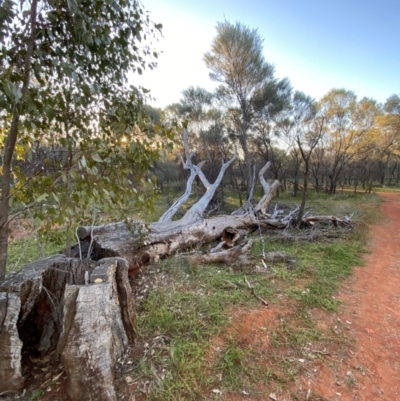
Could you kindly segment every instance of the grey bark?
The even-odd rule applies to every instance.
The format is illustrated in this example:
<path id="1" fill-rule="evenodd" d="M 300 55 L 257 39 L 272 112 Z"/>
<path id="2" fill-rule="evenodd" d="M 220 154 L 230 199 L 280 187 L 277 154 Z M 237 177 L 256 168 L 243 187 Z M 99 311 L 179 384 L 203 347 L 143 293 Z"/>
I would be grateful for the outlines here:
<path id="1" fill-rule="evenodd" d="M 114 372 L 115 362 L 135 339 L 136 335 L 135 327 L 134 302 L 128 278 L 128 263 L 122 258 L 107 258 L 97 262 L 79 260 L 59 255 L 54 256 L 29 264 L 19 272 L 0 284 L 0 392 L 12 391 L 22 388 L 24 381 L 21 373 L 23 364 L 22 349 L 32 350 L 42 358 L 49 356 L 54 359 L 61 357 L 67 375 L 69 396 L 73 401 L 82 399 L 112 401 L 116 400 L 114 385 Z M 85 286 L 85 278 L 89 273 L 89 283 Z"/>

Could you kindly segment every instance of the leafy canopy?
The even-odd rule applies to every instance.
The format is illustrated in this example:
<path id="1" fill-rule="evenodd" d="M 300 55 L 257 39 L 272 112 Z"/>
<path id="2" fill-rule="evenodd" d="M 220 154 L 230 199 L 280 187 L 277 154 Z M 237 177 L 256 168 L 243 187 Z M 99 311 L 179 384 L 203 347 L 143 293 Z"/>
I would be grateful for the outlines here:
<path id="1" fill-rule="evenodd" d="M 135 72 L 141 74 L 144 68 L 154 68 L 157 55 L 148 44 L 160 32 L 161 26 L 151 22 L 146 12 L 138 1 L 132 0 L 6 0 L 0 4 L 0 97 L 1 121 L 0 130 L 2 147 L 9 139 L 12 121 L 17 115 L 18 133 L 13 160 L 10 198 L 12 210 L 8 221 L 25 205 L 33 206 L 37 224 L 46 219 L 49 224 L 70 224 L 73 219 L 106 205 L 114 209 L 128 204 L 144 207 L 150 206 L 151 197 L 144 195 L 148 167 L 168 148 L 172 147 L 172 132 L 150 121 L 144 107 L 147 90 L 129 85 L 128 74 Z"/>

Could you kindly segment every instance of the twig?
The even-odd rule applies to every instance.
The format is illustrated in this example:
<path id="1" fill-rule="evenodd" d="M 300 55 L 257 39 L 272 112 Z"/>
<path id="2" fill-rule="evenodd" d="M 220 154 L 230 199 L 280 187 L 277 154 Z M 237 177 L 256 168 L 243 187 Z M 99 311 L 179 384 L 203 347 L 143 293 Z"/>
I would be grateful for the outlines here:
<path id="1" fill-rule="evenodd" d="M 260 221 L 257 214 L 256 213 L 256 217 L 258 225 L 258 229 L 260 237 L 260 238 L 262 245 L 262 253 L 264 259 L 265 257 L 265 244 L 264 239 L 262 235 Z"/>
<path id="2" fill-rule="evenodd" d="M 43 285 L 42 284 L 42 288 L 48 296 L 49 300 L 50 298 L 51 303 L 53 306 L 54 310 L 56 310 L 56 306 L 53 300 L 53 297 L 56 301 L 57 299 L 54 294 L 53 294 Z"/>
<path id="3" fill-rule="evenodd" d="M 80 227 L 77 227 L 75 231 L 75 235 L 77 239 L 78 244 L 79 252 L 80 261 L 82 261 L 82 251 L 81 246 L 80 239 L 78 235 L 78 228 Z"/>
<path id="4" fill-rule="evenodd" d="M 36 239 L 38 250 L 38 251 L 40 258 L 44 258 L 44 254 L 43 249 L 41 245 L 39 235 L 36 227 L 35 226 L 35 222 L 31 211 L 29 207 L 27 207 L 23 202 L 22 204 L 26 209 L 30 217 L 32 223 L 33 231 L 34 234 Z"/>
<path id="5" fill-rule="evenodd" d="M 313 353 L 316 353 L 324 355 L 328 355 L 330 354 L 328 350 L 327 352 L 325 349 L 322 351 L 316 350 L 312 350 Z"/>
<path id="6" fill-rule="evenodd" d="M 14 266 L 11 270 L 13 272 L 17 269 L 19 264 L 27 249 L 30 244 L 32 237 L 31 235 L 28 240 L 29 241 L 26 241 L 24 248 L 22 252 L 19 257 Z"/>
<path id="7" fill-rule="evenodd" d="M 88 251 L 87 258 L 88 259 L 90 259 L 91 251 L 92 253 L 93 237 L 93 229 L 95 221 L 96 215 L 96 209 L 94 209 L 93 212 L 93 216 L 91 228 L 91 234 L 90 236 L 91 238 Z"/>
<path id="8" fill-rule="evenodd" d="M 244 282 L 246 283 L 252 294 L 255 298 L 262 302 L 263 305 L 268 306 L 268 302 L 266 301 L 262 298 L 256 294 L 254 288 L 247 279 L 246 275 L 244 278 Z"/>

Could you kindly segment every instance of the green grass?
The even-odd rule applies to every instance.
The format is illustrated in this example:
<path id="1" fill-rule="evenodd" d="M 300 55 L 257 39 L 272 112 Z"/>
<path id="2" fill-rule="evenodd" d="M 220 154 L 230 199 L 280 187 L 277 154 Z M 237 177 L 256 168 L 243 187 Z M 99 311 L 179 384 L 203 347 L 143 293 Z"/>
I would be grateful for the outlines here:
<path id="1" fill-rule="evenodd" d="M 364 243 L 353 238 L 349 240 L 340 240 L 333 243 L 306 244 L 296 249 L 294 254 L 298 262 L 298 265 L 294 273 L 296 277 L 308 280 L 301 290 L 291 289 L 291 295 L 305 307 L 319 307 L 326 310 L 336 311 L 338 303 L 334 295 L 340 282 L 351 274 L 352 267 L 363 264 L 362 254 L 364 250 Z"/>
<path id="2" fill-rule="evenodd" d="M 397 193 L 395 192 L 400 192 L 400 188 L 395 186 L 374 186 L 373 188 L 372 186 L 372 191 L 377 192 L 392 192 Z"/>
<path id="3" fill-rule="evenodd" d="M 148 366 L 160 364 L 168 371 L 168 379 L 158 383 L 151 394 L 149 400 L 198 400 L 204 389 L 221 388 L 236 392 L 246 388 L 249 392 L 259 380 L 269 380 L 271 376 L 276 376 L 276 381 L 280 383 L 293 379 L 302 367 L 300 362 L 292 363 L 285 357 L 273 356 L 272 358 L 284 375 L 265 369 L 262 364 L 253 363 L 256 358 L 254 350 L 236 342 L 234 338 L 228 338 L 218 358 L 211 363 L 206 357 L 213 337 L 223 335 L 230 322 L 230 311 L 236 307 L 249 308 L 260 307 L 260 303 L 252 295 L 244 283 L 244 273 L 234 273 L 231 269 L 212 266 L 205 266 L 195 269 L 175 264 L 168 272 L 174 276 L 173 283 L 169 288 L 160 288 L 150 294 L 138 311 L 138 325 L 140 333 L 146 338 L 164 336 L 170 339 L 166 361 L 155 357 L 144 363 L 143 369 L 150 371 Z M 272 267 L 272 276 L 252 275 L 247 277 L 254 287 L 256 293 L 273 304 L 279 304 L 278 294 L 284 294 L 298 302 L 298 308 L 304 318 L 308 309 L 319 307 L 326 310 L 337 310 L 338 303 L 334 296 L 336 290 L 342 279 L 349 275 L 353 266 L 361 263 L 360 252 L 364 249 L 358 241 L 341 241 L 331 244 L 306 243 L 297 248 L 292 244 L 284 246 L 284 250 L 293 253 L 297 261 L 295 270 L 289 271 L 283 264 Z M 308 320 L 308 327 L 280 327 L 272 336 L 278 346 L 278 339 L 296 350 L 301 350 L 310 341 L 327 341 L 326 335 L 321 334 Z M 304 287 L 298 290 L 298 281 L 305 281 Z M 297 351 L 296 357 L 301 359 L 302 351 Z"/>
<path id="4" fill-rule="evenodd" d="M 39 399 L 44 393 L 45 392 L 41 389 L 37 390 L 26 400 L 29 401 L 34 401 Z"/>
<path id="5" fill-rule="evenodd" d="M 154 380 L 154 371 L 148 367 L 161 364 L 168 373 L 164 381 L 158 384 L 150 395 L 150 400 L 197 400 L 204 388 L 213 388 L 220 383 L 215 382 L 215 375 L 221 374 L 224 382 L 231 385 L 240 383 L 238 378 L 241 374 L 244 366 L 241 362 L 246 358 L 246 352 L 232 342 L 224 351 L 214 365 L 210 374 L 207 356 L 211 339 L 219 334 L 230 322 L 229 310 L 238 305 L 252 307 L 257 306 L 257 301 L 248 290 L 244 281 L 244 274 L 237 274 L 230 269 L 213 266 L 191 266 L 183 261 L 178 262 L 169 260 L 161 268 L 173 278 L 168 287 L 162 287 L 150 293 L 147 299 L 142 302 L 138 310 L 138 332 L 145 338 L 152 338 L 162 336 L 169 339 L 169 344 L 164 351 L 143 362 L 136 374 Z M 269 281 L 267 277 L 260 277 L 264 285 L 268 285 Z M 261 280 L 257 286 L 261 286 Z"/>
<path id="6" fill-rule="evenodd" d="M 32 233 L 21 239 L 15 240 L 11 240 L 8 246 L 7 273 L 9 273 L 18 270 L 25 265 L 41 258 L 39 248 L 39 244 L 43 252 L 44 257 L 52 255 L 57 253 L 64 248 L 65 248 L 66 236 L 65 230 L 61 229 L 46 233 L 38 238 L 37 236 Z"/>
<path id="7" fill-rule="evenodd" d="M 341 216 L 354 213 L 360 229 L 349 233 L 343 238 L 318 242 L 283 242 L 273 237 L 264 237 L 264 245 L 258 240 L 251 249 L 256 258 L 260 258 L 264 247 L 267 252 L 274 249 L 290 253 L 296 261 L 293 268 L 289 269 L 285 263 L 277 263 L 271 266 L 271 275 L 252 274 L 234 271 L 229 267 L 192 265 L 181 259 L 169 259 L 160 266 L 161 272 L 169 278 L 168 284 L 159 287 L 138 305 L 138 329 L 144 339 L 153 339 L 161 336 L 168 339 L 161 350 L 143 358 L 135 373 L 134 380 L 143 380 L 151 382 L 149 400 L 184 400 L 213 399 L 211 389 L 240 394 L 244 389 L 251 394 L 256 394 L 256 383 L 271 383 L 278 388 L 295 379 L 303 367 L 302 361 L 309 357 L 309 343 L 321 349 L 335 343 L 340 349 L 349 346 L 350 340 L 329 330 L 325 331 L 316 327 L 311 315 L 312 310 L 337 311 L 340 305 L 335 295 L 341 282 L 350 275 L 354 266 L 363 265 L 362 256 L 366 248 L 365 225 L 376 219 L 380 198 L 376 195 L 344 193 L 331 196 L 311 193 L 309 203 L 316 213 L 335 214 Z M 245 275 L 252 284 L 257 295 L 269 301 L 271 305 L 277 307 L 289 299 L 294 306 L 289 315 L 280 321 L 278 326 L 271 334 L 272 348 L 266 355 L 251 345 L 242 343 L 227 329 L 236 323 L 231 320 L 232 312 L 235 308 L 248 309 L 263 307 L 251 293 L 244 281 Z M 221 349 L 211 358 L 210 353 L 214 346 L 213 341 L 216 337 L 222 339 Z M 295 202 L 286 194 L 277 201 L 285 203 Z M 314 354 L 312 358 L 325 358 L 319 354 Z M 267 360 L 271 363 L 269 367 L 264 366 Z M 164 370 L 162 381 L 159 372 Z"/>

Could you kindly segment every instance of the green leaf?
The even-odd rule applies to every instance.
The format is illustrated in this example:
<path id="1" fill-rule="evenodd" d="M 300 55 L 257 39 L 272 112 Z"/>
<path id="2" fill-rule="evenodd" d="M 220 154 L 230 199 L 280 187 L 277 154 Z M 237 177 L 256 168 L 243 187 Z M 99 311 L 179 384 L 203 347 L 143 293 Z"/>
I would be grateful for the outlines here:
<path id="1" fill-rule="evenodd" d="M 35 227 L 39 227 L 41 225 L 42 221 L 38 216 L 35 216 L 34 221 L 34 225 Z"/>
<path id="2" fill-rule="evenodd" d="M 76 84 L 79 84 L 79 78 L 77 74 L 74 72 L 76 71 L 72 71 L 71 75 Z"/>
<path id="3" fill-rule="evenodd" d="M 54 192 L 52 193 L 54 200 L 58 203 L 60 203 L 59 199 L 55 193 Z"/>
<path id="4" fill-rule="evenodd" d="M 46 193 L 45 193 L 41 195 L 36 199 L 36 203 L 37 201 L 38 203 L 43 201 L 47 199 L 49 195 Z"/>
<path id="5" fill-rule="evenodd" d="M 99 155 L 98 153 L 97 153 L 93 155 L 92 158 L 93 160 L 99 162 L 99 163 L 103 163 L 103 161 Z"/>

